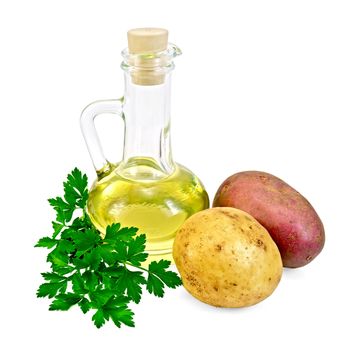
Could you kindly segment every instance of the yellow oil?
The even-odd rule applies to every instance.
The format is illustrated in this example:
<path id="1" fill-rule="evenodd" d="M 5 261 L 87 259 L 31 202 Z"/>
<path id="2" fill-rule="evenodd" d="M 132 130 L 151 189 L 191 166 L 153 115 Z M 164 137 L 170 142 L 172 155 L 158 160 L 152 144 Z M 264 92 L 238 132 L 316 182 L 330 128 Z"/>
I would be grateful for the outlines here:
<path id="1" fill-rule="evenodd" d="M 121 163 L 115 166 L 110 173 L 94 183 L 91 189 L 88 202 L 88 212 L 92 221 L 103 234 L 107 225 L 120 221 L 122 226 L 133 226 L 139 228 L 139 233 L 145 233 L 147 237 L 146 249 L 149 254 L 148 262 L 162 258 L 172 260 L 172 245 L 176 233 L 185 220 L 196 212 L 208 208 L 209 204 L 208 196 L 203 186 L 197 177 L 187 169 L 179 164 L 175 164 L 175 170 L 169 175 L 163 172 L 155 161 L 148 158 L 134 158 L 125 165 Z"/>

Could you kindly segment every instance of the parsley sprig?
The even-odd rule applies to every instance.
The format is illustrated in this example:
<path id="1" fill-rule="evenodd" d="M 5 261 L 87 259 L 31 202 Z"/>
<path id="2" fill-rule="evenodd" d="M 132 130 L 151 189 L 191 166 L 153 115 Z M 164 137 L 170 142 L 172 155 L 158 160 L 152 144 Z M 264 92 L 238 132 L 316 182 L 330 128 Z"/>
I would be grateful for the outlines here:
<path id="1" fill-rule="evenodd" d="M 76 167 L 68 176 L 64 186 L 64 197 L 57 197 L 48 200 L 56 212 L 56 220 L 52 222 L 53 230 L 51 237 L 42 237 L 34 247 L 42 247 L 50 249 L 47 260 L 51 265 L 51 271 L 42 273 L 45 283 L 41 284 L 37 292 L 37 297 L 47 297 L 53 299 L 48 309 L 65 311 L 77 304 L 85 315 L 90 309 L 94 311 L 92 319 L 98 329 L 111 319 L 118 328 L 124 324 L 134 328 L 133 313 L 129 307 L 130 302 L 139 303 L 141 298 L 144 285 L 148 292 L 158 297 L 163 297 L 165 285 L 173 289 L 182 284 L 176 272 L 169 271 L 170 261 L 163 260 L 150 262 L 147 269 L 140 264 L 147 260 L 148 255 L 145 251 L 146 234 L 138 234 L 138 229 L 134 227 L 121 227 L 118 222 L 107 227 L 105 237 L 101 238 L 100 232 L 95 228 L 85 210 L 88 197 L 88 178 Z"/>

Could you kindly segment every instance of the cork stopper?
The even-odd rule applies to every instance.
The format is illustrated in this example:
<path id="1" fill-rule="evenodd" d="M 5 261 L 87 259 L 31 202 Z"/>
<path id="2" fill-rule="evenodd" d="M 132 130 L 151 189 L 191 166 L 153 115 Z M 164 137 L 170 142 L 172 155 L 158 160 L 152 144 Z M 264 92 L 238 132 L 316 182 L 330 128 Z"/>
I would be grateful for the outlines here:
<path id="1" fill-rule="evenodd" d="M 158 28 L 137 28 L 129 30 L 127 34 L 128 40 L 128 48 L 130 56 L 131 65 L 135 66 L 135 70 L 131 74 L 133 83 L 139 85 L 155 85 L 162 84 L 164 81 L 165 74 L 163 70 L 158 68 L 162 66 L 162 58 L 157 53 L 167 50 L 168 44 L 168 32 L 166 29 Z"/>
<path id="2" fill-rule="evenodd" d="M 166 50 L 168 43 L 168 32 L 166 29 L 158 28 L 137 28 L 129 30 L 127 34 L 128 38 L 128 43 L 129 53 L 134 54 L 156 53 L 162 51 Z"/>

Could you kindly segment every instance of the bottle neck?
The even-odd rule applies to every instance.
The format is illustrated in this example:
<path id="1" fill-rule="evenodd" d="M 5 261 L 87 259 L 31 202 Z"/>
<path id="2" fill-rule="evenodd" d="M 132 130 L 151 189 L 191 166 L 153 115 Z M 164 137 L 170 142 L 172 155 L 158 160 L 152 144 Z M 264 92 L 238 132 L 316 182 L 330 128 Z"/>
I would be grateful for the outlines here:
<path id="1" fill-rule="evenodd" d="M 129 72 L 125 72 L 125 90 L 123 110 L 125 125 L 125 130 L 123 160 L 121 164 L 124 169 L 128 168 L 131 170 L 133 166 L 143 163 L 155 168 L 165 175 L 171 174 L 174 170 L 174 163 L 172 159 L 170 139 L 170 72 L 166 73 L 162 84 L 154 85 L 138 85 L 134 83 Z"/>

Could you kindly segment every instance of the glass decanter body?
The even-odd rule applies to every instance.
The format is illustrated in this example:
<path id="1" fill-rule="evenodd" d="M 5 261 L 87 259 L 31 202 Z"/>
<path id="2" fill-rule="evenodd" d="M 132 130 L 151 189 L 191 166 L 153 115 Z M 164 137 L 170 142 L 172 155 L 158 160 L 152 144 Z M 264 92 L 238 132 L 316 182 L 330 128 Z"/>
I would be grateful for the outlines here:
<path id="1" fill-rule="evenodd" d="M 172 245 L 176 233 L 186 219 L 195 213 L 208 207 L 209 203 L 208 196 L 200 180 L 189 170 L 172 159 L 170 136 L 170 82 L 173 65 L 172 59 L 181 52 L 176 46 L 167 44 L 167 31 L 159 29 L 146 29 L 147 36 L 142 36 L 144 29 L 129 31 L 129 50 L 124 50 L 122 67 L 125 73 L 125 91 L 123 99 L 115 100 L 98 101 L 86 107 L 82 114 L 81 123 L 83 133 L 98 176 L 90 191 L 87 210 L 92 221 L 103 235 L 107 225 L 118 222 L 123 226 L 139 228 L 139 233 L 145 233 L 147 237 L 146 249 L 150 256 L 150 260 L 162 258 L 171 259 Z M 125 124 L 123 158 L 118 164 L 112 164 L 105 159 L 93 123 L 94 118 L 101 113 L 115 113 L 122 117 Z M 157 51 L 155 41 L 160 46 Z M 133 43 L 136 48 L 132 51 Z"/>

